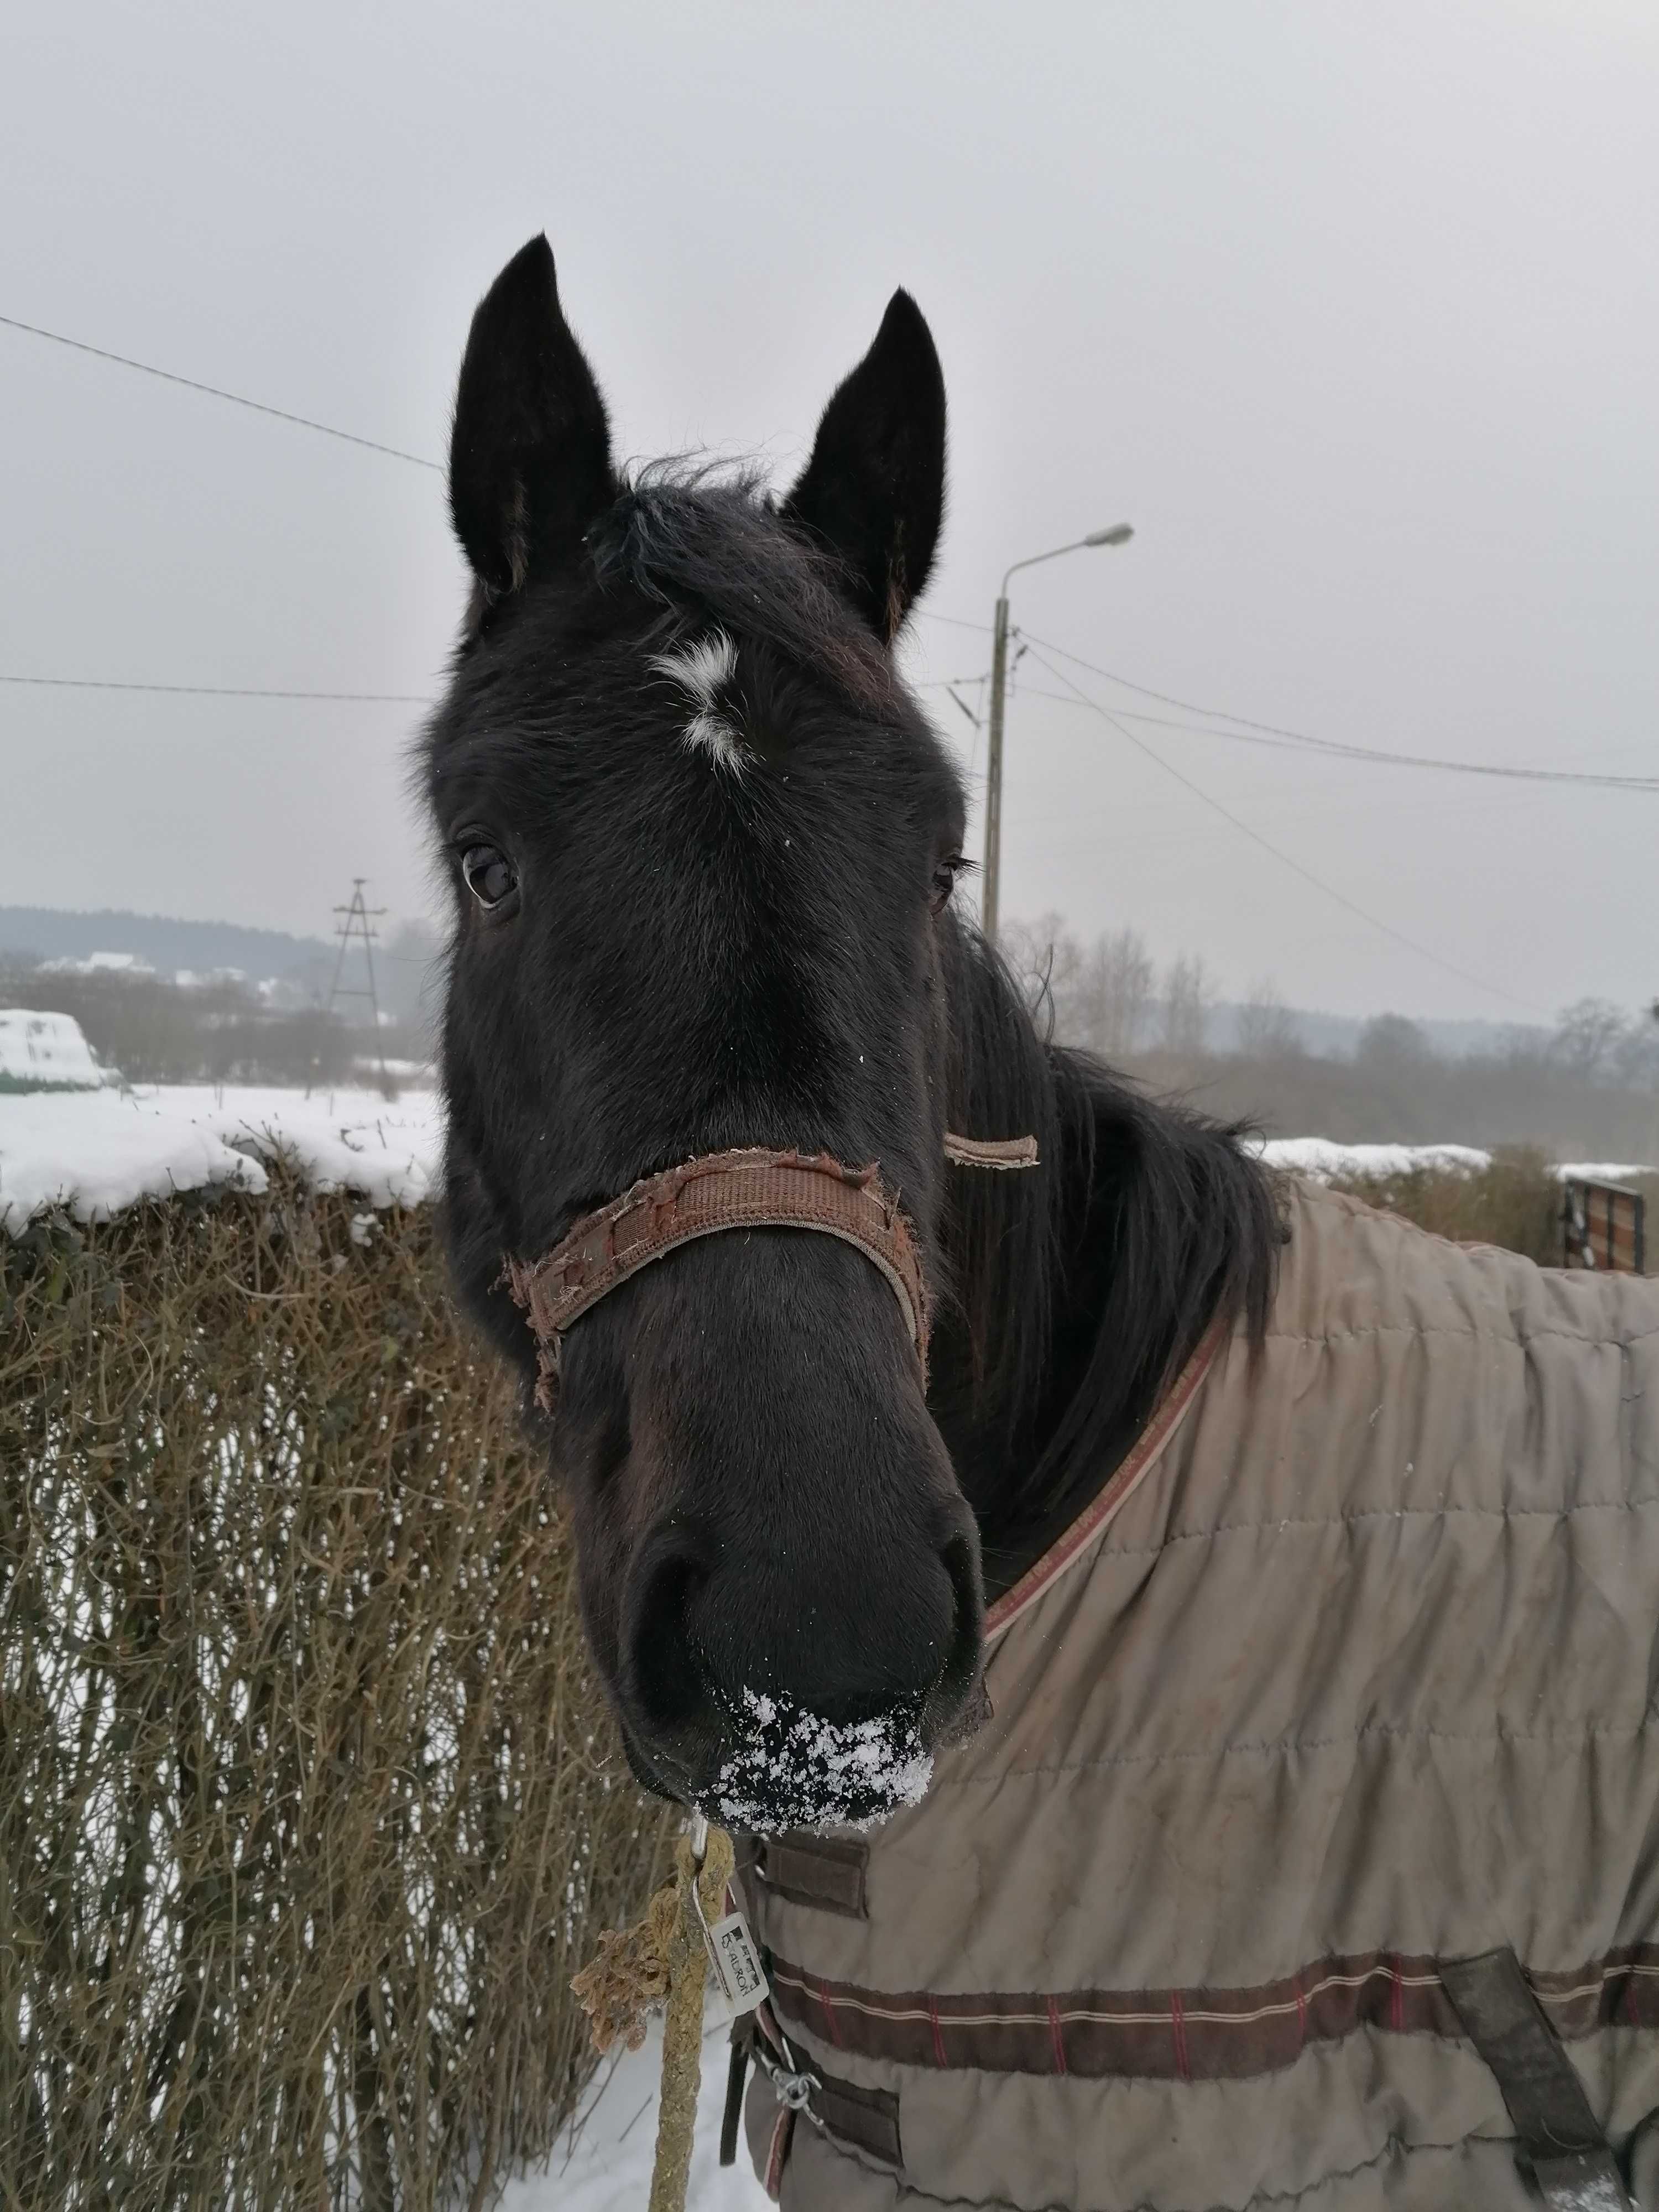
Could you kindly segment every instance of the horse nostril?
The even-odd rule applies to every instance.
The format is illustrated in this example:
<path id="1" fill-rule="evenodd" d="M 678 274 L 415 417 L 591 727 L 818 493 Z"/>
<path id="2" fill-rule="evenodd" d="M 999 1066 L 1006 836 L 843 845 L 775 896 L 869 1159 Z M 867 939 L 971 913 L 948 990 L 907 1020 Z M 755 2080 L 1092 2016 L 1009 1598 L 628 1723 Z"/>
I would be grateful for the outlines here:
<path id="1" fill-rule="evenodd" d="M 702 1717 L 708 1706 L 707 1691 L 690 1641 L 689 1625 L 692 1606 L 708 1573 L 702 1561 L 689 1553 L 677 1551 L 659 1559 L 650 1570 L 635 1609 L 631 1648 L 632 1695 L 641 1717 L 651 1729 L 665 1732 L 681 1729 Z"/>
<path id="2" fill-rule="evenodd" d="M 915 1527 L 908 1542 L 853 1544 L 820 1555 L 802 1585 L 789 1559 L 757 1562 L 743 1549 L 679 1516 L 648 1537 L 634 1563 L 621 1629 L 622 1701 L 634 1741 L 672 1793 L 696 1800 L 738 1759 L 756 1765 L 754 1802 L 773 1804 L 772 1794 L 825 1730 L 854 1731 L 849 1753 L 867 1754 L 866 1733 L 876 1722 L 911 1734 L 918 1753 L 939 1745 L 968 1707 L 979 1678 L 983 1612 L 976 1539 L 964 1507 L 930 1529 Z M 785 1739 L 774 1744 L 767 1732 L 775 1717 Z M 871 1811 L 892 1809 L 878 1790 Z"/>

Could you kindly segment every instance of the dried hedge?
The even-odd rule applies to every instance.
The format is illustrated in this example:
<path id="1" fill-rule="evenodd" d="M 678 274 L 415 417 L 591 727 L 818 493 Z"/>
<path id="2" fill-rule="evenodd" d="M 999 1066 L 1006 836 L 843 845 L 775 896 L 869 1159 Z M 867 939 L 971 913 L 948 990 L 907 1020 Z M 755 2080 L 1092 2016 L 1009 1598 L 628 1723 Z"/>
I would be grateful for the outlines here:
<path id="1" fill-rule="evenodd" d="M 420 2212 L 491 2203 L 510 2160 L 546 2150 L 590 2070 L 567 1979 L 602 1924 L 632 1914 L 656 1875 L 665 1820 L 629 1782 L 580 1637 L 569 1549 L 503 1382 L 451 1314 L 428 1211 L 364 1216 L 347 1195 L 316 1197 L 278 1168 L 269 1192 L 144 1205 L 92 1229 L 49 1217 L 0 1246 L 0 2204 L 84 2212 L 270 2212 L 295 2206 Z"/>
<path id="2" fill-rule="evenodd" d="M 1521 1253 L 1546 1267 L 1563 1264 L 1563 1187 L 1546 1154 L 1528 1147 L 1504 1147 L 1495 1152 L 1488 1166 L 1471 1173 L 1449 1168 L 1419 1167 L 1392 1174 L 1340 1179 L 1332 1187 L 1349 1191 L 1369 1204 L 1401 1215 L 1451 1241 L 1495 1244 Z M 1659 1214 L 1659 1176 L 1644 1176 L 1636 1182 L 1648 1198 L 1650 1223 Z"/>

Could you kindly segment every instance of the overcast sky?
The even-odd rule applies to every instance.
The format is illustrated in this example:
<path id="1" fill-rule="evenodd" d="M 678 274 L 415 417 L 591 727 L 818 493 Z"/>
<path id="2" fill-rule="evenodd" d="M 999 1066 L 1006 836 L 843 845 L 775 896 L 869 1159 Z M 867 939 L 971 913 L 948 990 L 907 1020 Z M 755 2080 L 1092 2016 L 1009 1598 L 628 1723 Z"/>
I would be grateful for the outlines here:
<path id="1" fill-rule="evenodd" d="M 626 454 L 700 447 L 796 465 L 831 386 L 866 346 L 896 283 L 915 292 L 939 339 L 951 398 L 951 499 L 931 610 L 985 625 L 1006 564 L 1126 517 L 1136 538 L 1017 577 L 1013 612 L 1028 630 L 1140 685 L 1339 741 L 1502 763 L 1650 775 L 1659 767 L 1659 15 L 1647 0 L 1206 0 L 603 5 L 170 3 L 13 10 L 5 30 L 0 313 L 436 458 L 470 313 L 500 264 L 543 227 Z M 1201 952 L 1231 994 L 1266 976 L 1304 1006 L 1526 1019 L 1589 992 L 1633 1004 L 1659 990 L 1659 795 L 1474 781 L 1128 726 L 1250 830 L 1437 957 L 1424 957 L 1330 900 L 1082 706 L 1028 655 L 1009 713 L 1003 911 L 1064 910 L 1085 931 L 1135 922 L 1160 957 Z M 439 477 L 0 328 L 0 674 L 427 693 L 435 685 L 461 600 Z M 0 685 L 0 902 L 114 906 L 321 932 L 358 872 L 397 918 L 424 908 L 427 870 L 404 783 L 413 708 L 36 690 Z M 918 681 L 977 677 L 989 655 L 983 631 L 921 618 L 910 660 Z M 924 696 L 967 763 L 975 733 L 937 687 Z M 1073 667 L 1099 699 L 1176 714 Z"/>

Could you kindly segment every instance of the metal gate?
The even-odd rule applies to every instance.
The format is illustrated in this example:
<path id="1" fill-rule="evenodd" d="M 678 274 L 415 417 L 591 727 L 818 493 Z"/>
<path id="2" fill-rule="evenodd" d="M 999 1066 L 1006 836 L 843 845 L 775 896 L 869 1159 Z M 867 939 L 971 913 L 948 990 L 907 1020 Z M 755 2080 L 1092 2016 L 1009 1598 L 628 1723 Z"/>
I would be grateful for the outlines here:
<path id="1" fill-rule="evenodd" d="M 1630 1187 L 1568 1178 L 1563 1182 L 1563 1266 L 1574 1268 L 1589 1268 L 1644 1273 L 1646 1267 L 1645 1200 L 1641 1193 Z"/>

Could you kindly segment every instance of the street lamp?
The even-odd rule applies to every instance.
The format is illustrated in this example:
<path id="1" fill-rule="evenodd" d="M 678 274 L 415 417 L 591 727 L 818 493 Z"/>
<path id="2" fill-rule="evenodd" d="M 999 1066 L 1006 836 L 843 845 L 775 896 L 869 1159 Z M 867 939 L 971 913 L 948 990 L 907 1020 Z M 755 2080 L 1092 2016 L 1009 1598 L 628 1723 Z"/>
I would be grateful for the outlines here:
<path id="1" fill-rule="evenodd" d="M 1007 643 L 1009 622 L 1008 580 L 1018 570 L 1083 548 L 1122 545 L 1130 540 L 1133 532 L 1127 523 L 1120 523 L 1049 551 L 1012 563 L 1005 574 L 995 608 L 985 819 L 985 853 L 981 884 L 981 931 L 988 940 L 995 942 L 999 916 L 1000 811 Z"/>

